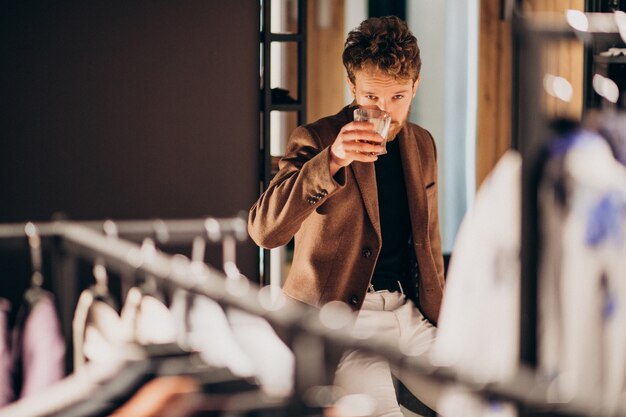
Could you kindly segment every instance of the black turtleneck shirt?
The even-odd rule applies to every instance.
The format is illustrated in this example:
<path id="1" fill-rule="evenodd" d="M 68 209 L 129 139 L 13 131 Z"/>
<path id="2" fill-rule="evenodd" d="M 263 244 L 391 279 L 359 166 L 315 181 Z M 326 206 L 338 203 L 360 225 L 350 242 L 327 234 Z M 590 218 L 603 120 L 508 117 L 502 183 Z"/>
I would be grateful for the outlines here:
<path id="1" fill-rule="evenodd" d="M 387 154 L 380 155 L 375 162 L 375 167 L 382 238 L 382 247 L 373 273 L 372 282 L 375 289 L 389 288 L 386 284 L 390 282 L 401 281 L 404 288 L 406 288 L 404 281 L 408 278 L 409 255 L 409 241 L 411 229 L 407 198 L 398 138 L 387 143 Z"/>

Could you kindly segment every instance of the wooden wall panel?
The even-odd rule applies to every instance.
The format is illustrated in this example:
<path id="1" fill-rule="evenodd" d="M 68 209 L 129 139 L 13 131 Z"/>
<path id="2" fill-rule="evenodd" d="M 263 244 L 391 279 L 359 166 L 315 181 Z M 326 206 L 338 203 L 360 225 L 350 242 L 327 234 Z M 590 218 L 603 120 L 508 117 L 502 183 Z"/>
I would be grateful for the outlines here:
<path id="1" fill-rule="evenodd" d="M 307 121 L 311 122 L 328 115 L 335 114 L 344 104 L 345 71 L 341 59 L 345 37 L 344 32 L 344 0 L 308 0 L 308 31 L 307 70 L 308 74 L 307 81 Z"/>
<path id="2" fill-rule="evenodd" d="M 476 182 L 479 186 L 496 162 L 509 146 L 511 139 L 511 23 L 501 19 L 500 0 L 482 0 L 480 5 L 479 62 L 478 97 L 478 105 L 476 167 Z"/>
<path id="3" fill-rule="evenodd" d="M 553 41 L 544 46 L 543 63 L 546 73 L 565 78 L 573 86 L 573 95 L 571 101 L 565 102 L 549 95 L 544 95 L 544 106 L 547 115 L 551 117 L 566 117 L 576 119 L 581 117 L 583 105 L 583 89 L 584 55 L 583 46 L 580 41 Z M 525 12 L 531 13 L 552 14 L 555 21 L 563 21 L 563 13 L 569 9 L 584 10 L 584 0 L 552 0 L 548 1 L 534 0 L 527 0 L 525 4 Z"/>
<path id="4" fill-rule="evenodd" d="M 511 137 L 511 93 L 512 89 L 511 66 L 511 22 L 501 19 L 501 0 L 481 0 L 480 31 L 477 139 L 476 182 L 479 186 L 497 161 L 510 145 Z M 551 74 L 565 78 L 572 84 L 574 94 L 569 104 L 546 95 L 544 104 L 547 114 L 551 116 L 563 116 L 577 118 L 581 116 L 583 104 L 583 82 L 584 60 L 582 43 L 573 41 L 565 41 L 552 44 L 546 46 L 544 55 L 545 69 Z M 584 0 L 524 0 L 523 9 L 525 14 L 540 13 L 553 13 L 555 17 L 560 17 L 564 11 L 571 9 L 584 10 Z"/>

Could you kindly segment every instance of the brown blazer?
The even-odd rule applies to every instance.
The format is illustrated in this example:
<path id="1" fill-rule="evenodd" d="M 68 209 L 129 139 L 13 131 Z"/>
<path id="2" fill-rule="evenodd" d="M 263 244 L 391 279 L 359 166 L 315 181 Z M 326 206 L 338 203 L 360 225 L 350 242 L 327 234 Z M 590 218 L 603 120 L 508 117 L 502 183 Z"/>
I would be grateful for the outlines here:
<path id="1" fill-rule="evenodd" d="M 354 107 L 348 105 L 337 114 L 297 128 L 290 137 L 285 155 L 279 163 L 279 171 L 263 194 L 250 210 L 248 224 L 249 234 L 258 245 L 269 248 L 285 245 L 295 236 L 295 248 L 292 265 L 284 287 L 285 294 L 315 307 L 334 300 L 344 301 L 354 309 L 361 308 L 381 247 L 381 236 L 376 179 L 373 163 L 354 162 L 331 177 L 329 170 L 330 146 L 343 126 L 353 120 L 352 114 Z M 424 315 L 435 324 L 439 313 L 444 283 L 442 254 L 437 205 L 437 168 L 435 144 L 429 131 L 409 122 L 398 135 L 409 206 L 414 247 L 420 273 L 419 288 L 419 305 Z"/>

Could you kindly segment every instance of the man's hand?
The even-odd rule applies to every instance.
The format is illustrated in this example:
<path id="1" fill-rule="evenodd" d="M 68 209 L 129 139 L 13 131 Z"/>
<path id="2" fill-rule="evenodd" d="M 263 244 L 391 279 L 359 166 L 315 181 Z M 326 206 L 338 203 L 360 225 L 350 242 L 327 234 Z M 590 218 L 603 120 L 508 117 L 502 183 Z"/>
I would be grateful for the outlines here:
<path id="1" fill-rule="evenodd" d="M 331 146 L 330 153 L 331 153 L 330 170 L 332 177 L 338 172 L 340 168 L 347 166 L 354 161 L 367 162 L 373 162 L 377 160 L 378 154 L 384 150 L 382 145 L 383 139 L 378 133 L 373 130 L 373 124 L 369 122 L 356 122 L 354 121 L 343 126 L 337 137 Z"/>

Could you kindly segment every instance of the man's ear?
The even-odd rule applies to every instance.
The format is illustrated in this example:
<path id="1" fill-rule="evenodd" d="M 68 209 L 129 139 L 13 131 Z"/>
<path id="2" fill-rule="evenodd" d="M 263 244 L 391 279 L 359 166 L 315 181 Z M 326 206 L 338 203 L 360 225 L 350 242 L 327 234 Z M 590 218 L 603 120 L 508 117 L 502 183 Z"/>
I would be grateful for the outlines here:
<path id="1" fill-rule="evenodd" d="M 414 83 L 413 86 L 413 93 L 412 97 L 414 97 L 416 95 L 417 89 L 419 85 L 421 77 L 421 75 L 418 75 L 418 77 Z"/>
<path id="2" fill-rule="evenodd" d="M 346 76 L 346 80 L 348 84 L 354 100 L 355 98 L 356 100 L 356 86 L 352 82 L 348 76 Z"/>

